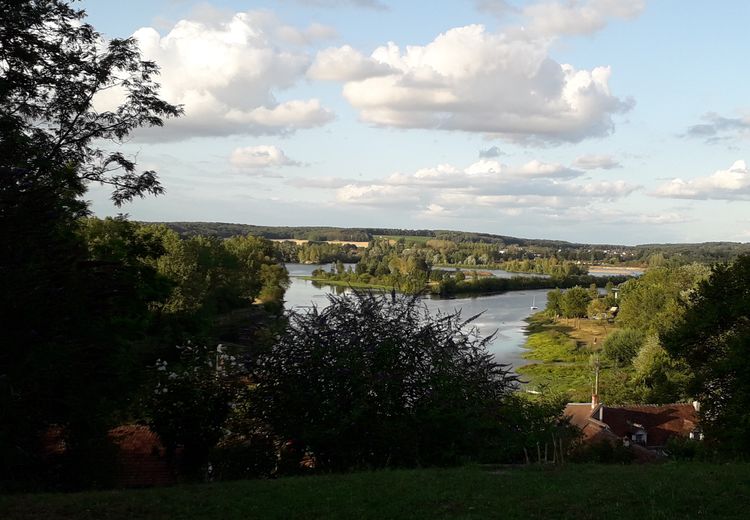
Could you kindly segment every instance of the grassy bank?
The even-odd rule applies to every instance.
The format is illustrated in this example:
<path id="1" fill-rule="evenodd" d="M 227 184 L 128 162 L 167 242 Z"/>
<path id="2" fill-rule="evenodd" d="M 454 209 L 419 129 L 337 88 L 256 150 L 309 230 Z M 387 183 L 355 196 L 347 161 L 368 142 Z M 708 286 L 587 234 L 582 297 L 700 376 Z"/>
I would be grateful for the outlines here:
<path id="1" fill-rule="evenodd" d="M 324 518 L 338 519 L 487 518 L 554 519 L 711 518 L 745 518 L 750 489 L 750 464 L 720 465 L 670 463 L 661 465 L 637 466 L 572 465 L 542 469 L 538 467 L 488 469 L 475 467 L 448 469 L 405 470 L 280 479 L 271 481 L 243 481 L 156 489 L 0 497 L 0 517 L 9 520 L 51 518 L 126 520 L 131 519 L 306 519 Z"/>
<path id="2" fill-rule="evenodd" d="M 517 368 L 517 372 L 527 384 L 527 388 L 535 390 L 543 388 L 556 393 L 567 393 L 572 401 L 585 401 L 590 398 L 592 382 L 592 369 L 589 361 L 592 354 L 598 352 L 606 335 L 613 330 L 613 326 L 602 321 L 582 319 L 564 319 L 552 320 L 540 312 L 529 318 L 528 337 L 525 346 L 528 350 L 523 357 L 534 362 Z"/>

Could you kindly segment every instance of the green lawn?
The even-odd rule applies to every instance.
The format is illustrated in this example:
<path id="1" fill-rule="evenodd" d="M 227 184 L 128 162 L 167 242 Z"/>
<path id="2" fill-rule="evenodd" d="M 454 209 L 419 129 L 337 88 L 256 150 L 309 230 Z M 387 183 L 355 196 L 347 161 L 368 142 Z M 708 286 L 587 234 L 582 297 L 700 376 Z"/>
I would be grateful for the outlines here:
<path id="1" fill-rule="evenodd" d="M 569 465 L 563 467 L 498 468 L 492 471 L 476 467 L 441 470 L 437 469 L 386 471 L 312 477 L 287 478 L 270 481 L 245 481 L 142 490 L 10 496 L 0 497 L 0 517 L 6 520 L 25 519 L 213 519 L 354 519 L 477 518 L 562 519 L 635 519 L 747 518 L 747 505 L 750 501 L 750 464 L 718 465 L 670 463 L 645 466 Z"/>

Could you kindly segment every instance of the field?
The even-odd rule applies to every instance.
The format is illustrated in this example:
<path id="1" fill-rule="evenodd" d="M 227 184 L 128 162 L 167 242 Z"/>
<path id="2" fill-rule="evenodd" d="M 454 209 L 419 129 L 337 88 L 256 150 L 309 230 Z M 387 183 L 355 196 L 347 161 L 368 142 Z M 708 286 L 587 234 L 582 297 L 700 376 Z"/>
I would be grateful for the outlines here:
<path id="1" fill-rule="evenodd" d="M 469 467 L 448 469 L 397 470 L 272 480 L 242 481 L 153 489 L 59 494 L 0 496 L 0 517 L 6 520 L 35 519 L 128 520 L 134 518 L 147 520 L 156 519 L 405 519 L 428 518 L 457 519 L 501 518 L 508 519 L 634 519 L 745 518 L 750 497 L 750 464 L 715 465 L 688 463 L 667 463 L 660 465 L 636 466 L 571 465 L 560 467 Z"/>

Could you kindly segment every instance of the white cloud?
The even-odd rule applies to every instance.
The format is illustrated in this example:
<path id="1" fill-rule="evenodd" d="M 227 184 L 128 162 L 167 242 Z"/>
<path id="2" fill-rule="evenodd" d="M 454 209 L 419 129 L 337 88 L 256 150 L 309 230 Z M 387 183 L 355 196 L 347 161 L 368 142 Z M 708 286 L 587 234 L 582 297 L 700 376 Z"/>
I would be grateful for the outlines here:
<path id="1" fill-rule="evenodd" d="M 609 169 L 620 168 L 621 164 L 610 155 L 584 155 L 578 157 L 573 164 L 574 167 L 586 170 L 599 169 Z"/>
<path id="2" fill-rule="evenodd" d="M 230 162 L 233 167 L 242 170 L 256 170 L 286 166 L 297 166 L 301 163 L 292 160 L 278 147 L 271 145 L 259 145 L 240 148 L 235 149 L 230 156 Z"/>
<path id="3" fill-rule="evenodd" d="M 653 194 L 658 197 L 705 200 L 713 199 L 718 200 L 750 200 L 750 172 L 745 160 L 739 160 L 726 170 L 719 170 L 709 176 L 686 180 L 676 178 L 658 187 Z"/>
<path id="4" fill-rule="evenodd" d="M 350 184 L 339 188 L 336 192 L 336 200 L 340 203 L 371 206 L 411 205 L 419 202 L 419 194 L 413 189 L 408 187 L 377 184 L 363 185 L 358 185 Z"/>
<path id="5" fill-rule="evenodd" d="M 534 160 L 521 165 L 508 165 L 496 161 L 483 159 L 461 169 L 448 163 L 420 169 L 410 174 L 396 173 L 381 179 L 372 179 L 362 182 L 331 178 L 312 187 L 335 189 L 336 203 L 396 209 L 424 217 L 482 218 L 493 215 L 516 216 L 527 213 L 535 218 L 552 210 L 559 212 L 577 208 L 584 210 L 624 198 L 642 187 L 620 180 L 605 182 L 581 182 L 582 171 L 572 170 L 561 165 Z"/>
<path id="6" fill-rule="evenodd" d="M 518 181 L 531 180 L 571 179 L 580 176 L 583 172 L 571 169 L 556 163 L 547 163 L 537 160 L 533 160 L 519 166 L 510 166 L 494 160 L 481 159 L 463 169 L 447 164 L 443 164 L 433 167 L 420 169 L 411 175 L 396 173 L 386 178 L 384 182 L 397 185 L 414 185 L 427 186 L 460 187 L 466 188 L 479 187 L 488 188 L 494 186 L 522 185 Z"/>
<path id="7" fill-rule="evenodd" d="M 529 20 L 529 29 L 539 34 L 552 36 L 590 34 L 603 29 L 611 19 L 616 18 L 628 20 L 637 17 L 645 8 L 645 0 L 568 0 L 562 1 L 542 2 L 526 6 L 522 12 Z"/>
<path id="8" fill-rule="evenodd" d="M 550 37 L 534 38 L 521 32 L 498 34 L 489 33 L 481 24 L 450 29 L 425 46 L 408 46 L 403 50 L 392 42 L 375 50 L 369 59 L 391 69 L 393 73 L 346 81 L 343 90 L 345 98 L 358 110 L 363 121 L 377 125 L 407 128 L 422 128 L 481 132 L 514 141 L 577 142 L 587 137 L 608 135 L 613 129 L 612 114 L 628 110 L 631 104 L 612 95 L 609 88 L 610 67 L 599 67 L 581 71 L 570 65 L 557 63 L 548 56 Z M 360 72 L 364 69 L 351 67 Z"/>
<path id="9" fill-rule="evenodd" d="M 315 61 L 308 71 L 308 76 L 313 79 L 322 80 L 345 81 L 355 81 L 378 76 L 387 75 L 394 72 L 391 67 L 363 55 L 348 44 L 339 48 L 329 48 L 318 52 Z"/>
<path id="10" fill-rule="evenodd" d="M 285 134 L 300 129 L 323 125 L 332 120 L 333 114 L 314 99 L 277 100 L 277 93 L 293 86 L 303 78 L 312 58 L 303 51 L 285 48 L 290 44 L 296 45 L 331 36 L 332 30 L 320 25 L 314 25 L 303 31 L 281 24 L 272 13 L 264 11 L 251 11 L 234 15 L 222 21 L 181 20 L 164 36 L 152 28 L 140 28 L 135 34 L 145 58 L 156 61 L 161 67 L 162 97 L 173 103 L 184 104 L 185 116 L 169 122 L 157 132 L 143 132 L 147 139 L 179 139 L 193 136 L 242 134 L 255 135 Z"/>

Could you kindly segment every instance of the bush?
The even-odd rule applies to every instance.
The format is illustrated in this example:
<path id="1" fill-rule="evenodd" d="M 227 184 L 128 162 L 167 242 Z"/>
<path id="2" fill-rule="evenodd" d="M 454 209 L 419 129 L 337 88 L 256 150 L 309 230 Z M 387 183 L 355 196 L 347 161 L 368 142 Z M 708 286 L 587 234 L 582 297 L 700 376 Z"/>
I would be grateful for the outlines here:
<path id="1" fill-rule="evenodd" d="M 254 396 L 263 418 L 283 441 L 291 441 L 312 453 L 319 467 L 334 469 L 412 465 L 449 464 L 477 458 L 481 447 L 498 443 L 515 425 L 502 426 L 500 416 L 509 400 L 516 381 L 505 366 L 495 363 L 485 346 L 491 338 L 480 338 L 459 313 L 431 316 L 418 297 L 375 295 L 371 293 L 355 292 L 339 296 L 329 296 L 330 306 L 320 311 L 314 308 L 305 313 L 290 312 L 287 331 L 270 351 L 261 355 L 255 376 L 258 386 Z"/>

